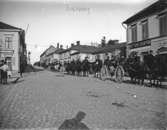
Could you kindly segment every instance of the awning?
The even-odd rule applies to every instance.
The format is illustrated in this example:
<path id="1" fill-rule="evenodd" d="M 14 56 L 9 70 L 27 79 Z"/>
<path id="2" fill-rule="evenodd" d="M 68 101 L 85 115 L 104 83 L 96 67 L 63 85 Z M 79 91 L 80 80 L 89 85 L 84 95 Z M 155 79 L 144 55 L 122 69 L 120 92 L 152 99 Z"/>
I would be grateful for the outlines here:
<path id="1" fill-rule="evenodd" d="M 161 54 L 166 54 L 167 52 L 167 47 L 162 47 L 158 49 L 158 52 Z"/>

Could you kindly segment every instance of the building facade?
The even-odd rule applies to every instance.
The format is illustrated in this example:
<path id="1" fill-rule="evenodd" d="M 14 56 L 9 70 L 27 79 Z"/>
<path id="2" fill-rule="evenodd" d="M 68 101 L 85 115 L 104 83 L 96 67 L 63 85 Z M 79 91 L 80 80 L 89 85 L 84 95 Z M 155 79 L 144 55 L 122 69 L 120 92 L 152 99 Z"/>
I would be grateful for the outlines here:
<path id="1" fill-rule="evenodd" d="M 80 59 L 82 61 L 87 57 L 90 63 L 91 62 L 95 61 L 95 55 L 93 54 L 95 50 L 96 52 L 97 48 L 97 47 L 86 45 L 82 45 L 78 44 L 76 45 L 75 45 L 71 47 L 71 51 L 70 56 L 71 54 L 71 60 L 75 60 Z"/>
<path id="2" fill-rule="evenodd" d="M 53 57 L 53 53 L 54 51 L 55 53 L 56 49 L 52 44 L 50 47 L 43 52 L 40 56 L 40 64 L 44 66 L 47 66 L 52 63 Z"/>
<path id="3" fill-rule="evenodd" d="M 106 45 L 103 47 L 98 48 L 93 54 L 97 56 L 98 55 L 103 62 L 104 62 L 104 60 L 106 59 L 106 55 L 107 56 L 111 57 L 109 58 L 116 57 L 114 58 L 118 57 L 116 58 L 124 57 L 125 59 L 126 55 L 126 49 L 127 51 L 126 46 L 127 46 L 126 42 L 122 43 L 118 43 L 111 45 Z"/>
<path id="4" fill-rule="evenodd" d="M 2 22 L 0 22 L 0 60 L 6 60 L 10 71 L 19 72 L 20 70 L 21 65 L 24 66 L 26 65 L 27 59 L 27 53 L 25 41 L 25 32 L 24 30 L 7 24 Z"/>
<path id="5" fill-rule="evenodd" d="M 144 59 L 144 56 L 147 55 L 150 50 L 152 50 L 154 55 L 156 55 L 158 51 L 161 55 L 162 53 L 167 59 L 167 1 L 165 0 L 159 0 L 136 14 L 125 21 L 122 23 L 127 25 L 127 53 L 128 55 L 132 52 L 136 51 L 141 58 L 142 59 Z"/>

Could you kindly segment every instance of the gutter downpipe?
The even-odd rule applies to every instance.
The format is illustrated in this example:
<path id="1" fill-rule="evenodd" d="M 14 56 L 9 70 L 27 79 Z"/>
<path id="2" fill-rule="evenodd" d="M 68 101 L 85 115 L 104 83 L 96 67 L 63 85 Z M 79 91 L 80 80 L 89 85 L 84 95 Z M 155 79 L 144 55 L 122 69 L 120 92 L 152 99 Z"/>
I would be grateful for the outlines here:
<path id="1" fill-rule="evenodd" d="M 128 34 L 127 25 L 126 27 L 124 23 L 122 23 L 122 27 L 126 30 L 126 58 L 128 58 L 128 50 L 129 52 L 128 46 L 128 42 L 127 44 L 128 38 Z"/>

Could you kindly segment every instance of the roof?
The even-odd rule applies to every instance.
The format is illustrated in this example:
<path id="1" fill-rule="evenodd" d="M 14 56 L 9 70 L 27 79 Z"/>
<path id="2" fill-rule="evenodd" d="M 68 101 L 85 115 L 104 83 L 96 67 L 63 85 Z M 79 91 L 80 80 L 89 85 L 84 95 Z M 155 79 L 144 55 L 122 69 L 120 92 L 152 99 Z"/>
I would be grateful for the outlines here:
<path id="1" fill-rule="evenodd" d="M 56 48 L 56 50 L 48 54 L 49 55 L 55 54 L 53 53 L 59 54 L 63 51 L 65 50 L 61 48 Z"/>
<path id="2" fill-rule="evenodd" d="M 126 42 L 122 42 L 124 43 L 120 43 L 113 45 L 106 45 L 108 46 L 98 48 L 93 54 L 97 54 L 102 53 L 112 52 L 117 49 L 122 49 L 120 48 L 126 47 Z"/>
<path id="3" fill-rule="evenodd" d="M 75 45 L 71 47 L 71 50 L 76 50 L 80 52 L 81 53 L 92 53 L 97 50 L 97 47 L 86 45 Z"/>
<path id="4" fill-rule="evenodd" d="M 57 49 L 52 45 L 44 51 L 40 56 L 41 58 L 44 54 L 48 55 Z M 48 53 L 48 54 L 45 53 L 49 52 Z M 51 50 L 50 52 L 48 51 Z"/>
<path id="5" fill-rule="evenodd" d="M 0 29 L 12 29 L 23 30 L 20 28 L 18 28 L 10 25 L 2 22 L 0 20 Z"/>
<path id="6" fill-rule="evenodd" d="M 128 24 L 140 19 L 147 17 L 156 13 L 157 12 L 163 11 L 163 10 L 167 8 L 167 1 L 165 0 L 160 0 L 156 2 L 145 8 L 139 12 L 129 18 L 122 23 L 127 24 Z"/>
<path id="7" fill-rule="evenodd" d="M 64 53 L 71 50 L 70 49 L 70 48 L 66 49 L 65 49 L 59 52 L 59 54 Z"/>
<path id="8" fill-rule="evenodd" d="M 75 45 L 71 47 L 60 52 L 60 53 L 64 53 L 71 50 L 76 50 L 81 53 L 88 53 L 88 54 L 92 53 L 98 49 L 98 48 L 93 46 L 87 45 Z"/>

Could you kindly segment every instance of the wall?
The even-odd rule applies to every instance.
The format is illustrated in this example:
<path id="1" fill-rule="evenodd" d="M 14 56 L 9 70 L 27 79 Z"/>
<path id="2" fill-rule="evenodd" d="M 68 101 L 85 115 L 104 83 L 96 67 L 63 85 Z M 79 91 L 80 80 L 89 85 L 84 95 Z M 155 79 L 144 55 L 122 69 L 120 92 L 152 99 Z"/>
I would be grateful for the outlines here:
<path id="1" fill-rule="evenodd" d="M 19 34 L 18 32 L 9 32 L 5 31 L 7 32 L 0 31 L 0 39 L 2 46 L 0 49 L 2 51 L 5 53 L 5 52 L 10 54 L 7 55 L 7 57 L 11 57 L 12 59 L 12 70 L 15 71 L 19 71 L 19 47 L 20 43 Z M 12 42 L 11 49 L 9 49 L 5 48 L 5 35 L 8 35 L 12 37 Z"/>
<path id="2" fill-rule="evenodd" d="M 148 26 L 149 38 L 151 38 L 158 37 L 159 35 L 159 18 L 158 20 L 157 15 L 153 15 L 153 16 L 148 17 Z M 136 24 L 137 24 L 137 41 L 142 41 L 142 28 L 141 21 L 145 20 L 146 19 L 141 19 L 141 20 L 134 22 L 128 25 L 127 36 L 127 41 L 128 43 L 132 43 L 132 36 L 131 29 L 131 25 Z"/>

